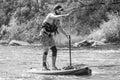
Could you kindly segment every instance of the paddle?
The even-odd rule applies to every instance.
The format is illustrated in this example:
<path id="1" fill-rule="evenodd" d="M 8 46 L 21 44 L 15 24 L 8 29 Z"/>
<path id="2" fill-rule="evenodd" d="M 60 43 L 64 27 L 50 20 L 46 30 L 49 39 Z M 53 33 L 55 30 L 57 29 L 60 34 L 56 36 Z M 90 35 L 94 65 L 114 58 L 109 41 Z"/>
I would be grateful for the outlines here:
<path id="1" fill-rule="evenodd" d="M 71 53 L 71 27 L 70 20 L 70 16 L 69 18 L 69 58 L 70 64 L 68 65 L 72 66 L 72 62 Z"/>
<path id="2" fill-rule="evenodd" d="M 71 29 L 70 18 L 69 19 L 69 66 L 65 67 L 62 68 L 66 70 L 74 69 L 73 65 L 72 67 L 72 63 L 71 52 Z"/>

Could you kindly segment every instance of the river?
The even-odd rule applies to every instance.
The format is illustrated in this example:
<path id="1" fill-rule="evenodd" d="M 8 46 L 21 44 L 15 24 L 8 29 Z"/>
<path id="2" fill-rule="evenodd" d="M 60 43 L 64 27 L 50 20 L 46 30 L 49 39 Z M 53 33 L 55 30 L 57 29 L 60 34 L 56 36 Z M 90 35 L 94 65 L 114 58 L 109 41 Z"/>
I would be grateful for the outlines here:
<path id="1" fill-rule="evenodd" d="M 41 47 L 29 46 L 0 46 L 0 80 L 120 80 L 120 46 L 118 45 L 111 45 L 113 46 L 108 46 L 96 48 L 73 48 L 72 51 L 72 63 L 73 65 L 84 64 L 88 66 L 92 71 L 92 75 L 78 76 L 53 76 L 33 74 L 26 73 L 26 71 L 32 68 L 35 69 L 41 69 L 42 65 L 41 66 L 42 60 L 42 51 Z M 69 52 L 68 48 L 59 48 L 58 51 L 58 56 L 56 66 L 57 64 L 58 68 L 61 68 L 65 66 L 69 65 Z M 49 51 L 48 57 L 49 69 L 51 66 L 51 51 Z"/>

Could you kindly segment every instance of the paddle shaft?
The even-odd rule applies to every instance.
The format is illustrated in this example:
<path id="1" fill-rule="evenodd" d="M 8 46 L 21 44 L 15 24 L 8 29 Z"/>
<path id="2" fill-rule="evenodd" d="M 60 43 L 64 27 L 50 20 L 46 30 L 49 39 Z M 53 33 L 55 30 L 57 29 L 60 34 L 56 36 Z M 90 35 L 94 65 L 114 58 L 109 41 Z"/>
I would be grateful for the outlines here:
<path id="1" fill-rule="evenodd" d="M 71 36 L 69 34 L 69 54 L 70 66 L 72 66 L 72 62 L 71 55 Z"/>
<path id="2" fill-rule="evenodd" d="M 69 57 L 70 65 L 68 66 L 72 66 L 72 62 L 71 53 L 71 27 L 70 16 L 69 19 Z"/>

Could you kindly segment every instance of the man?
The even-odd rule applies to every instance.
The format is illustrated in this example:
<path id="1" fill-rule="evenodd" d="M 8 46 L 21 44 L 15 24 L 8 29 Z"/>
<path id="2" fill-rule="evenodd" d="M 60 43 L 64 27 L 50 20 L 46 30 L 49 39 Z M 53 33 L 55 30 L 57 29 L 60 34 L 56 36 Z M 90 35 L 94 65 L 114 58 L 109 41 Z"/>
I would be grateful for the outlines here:
<path id="1" fill-rule="evenodd" d="M 51 70 L 49 69 L 48 68 L 46 63 L 47 57 L 47 55 L 50 48 L 52 51 L 52 70 L 58 70 L 58 69 L 55 64 L 56 64 L 57 52 L 57 50 L 54 39 L 53 38 L 54 35 L 58 34 L 58 27 L 62 33 L 67 37 L 69 36 L 65 33 L 65 32 L 61 26 L 59 26 L 60 24 L 59 25 L 60 21 L 60 18 L 70 15 L 71 14 L 62 14 L 63 9 L 64 10 L 61 5 L 56 5 L 53 10 L 53 12 L 49 13 L 46 17 L 43 22 L 42 28 L 40 32 L 40 41 L 42 44 L 44 52 L 43 53 L 43 61 L 42 66 L 43 64 L 43 70 Z"/>

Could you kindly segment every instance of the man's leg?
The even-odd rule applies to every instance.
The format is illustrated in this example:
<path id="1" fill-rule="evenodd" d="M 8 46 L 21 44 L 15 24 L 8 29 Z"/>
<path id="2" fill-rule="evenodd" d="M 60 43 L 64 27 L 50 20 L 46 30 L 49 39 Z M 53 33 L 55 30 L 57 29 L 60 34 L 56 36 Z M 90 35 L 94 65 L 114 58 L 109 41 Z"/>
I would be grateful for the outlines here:
<path id="1" fill-rule="evenodd" d="M 43 66 L 43 70 L 49 70 L 51 69 L 48 69 L 46 62 L 47 62 L 47 57 L 49 49 L 48 47 L 44 47 L 43 60 L 43 64 L 42 62 Z"/>
<path id="2" fill-rule="evenodd" d="M 56 66 L 56 62 L 57 54 L 57 50 L 56 46 L 54 46 L 50 48 L 52 51 L 52 69 L 54 70 L 58 70 Z"/>

